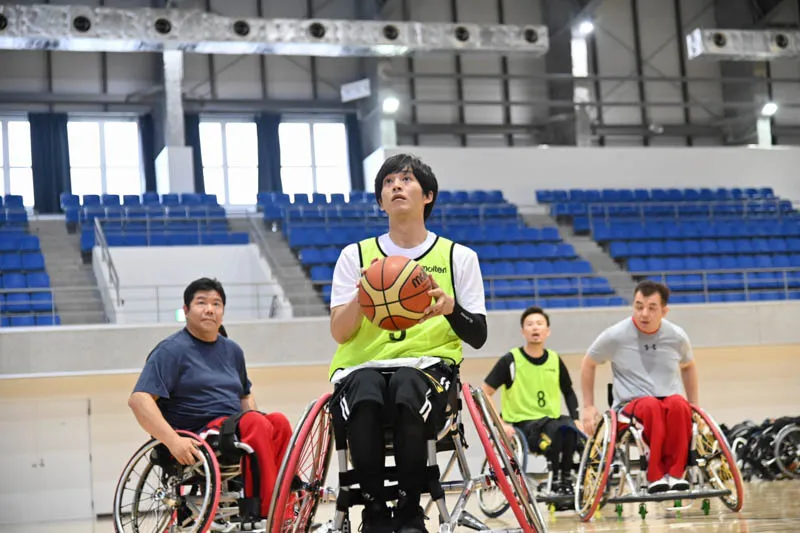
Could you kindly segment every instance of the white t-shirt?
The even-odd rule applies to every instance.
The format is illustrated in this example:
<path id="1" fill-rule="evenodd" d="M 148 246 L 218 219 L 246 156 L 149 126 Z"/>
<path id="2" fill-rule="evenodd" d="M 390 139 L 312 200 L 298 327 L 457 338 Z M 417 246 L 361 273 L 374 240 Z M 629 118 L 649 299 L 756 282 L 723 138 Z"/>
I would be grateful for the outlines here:
<path id="1" fill-rule="evenodd" d="M 484 287 L 476 252 L 465 246 L 455 243 L 453 251 L 453 271 L 456 299 L 460 306 L 470 313 L 486 315 Z M 336 263 L 333 275 L 330 306 L 331 308 L 346 304 L 354 299 L 357 293 L 357 283 L 361 276 L 361 268 L 358 244 L 353 242 L 343 249 Z M 378 243 L 382 251 L 388 256 L 400 256 L 412 259 L 420 257 L 432 247 L 436 240 L 436 234 L 429 231 L 424 242 L 413 248 L 401 248 L 391 241 L 387 233 L 378 237 Z"/>

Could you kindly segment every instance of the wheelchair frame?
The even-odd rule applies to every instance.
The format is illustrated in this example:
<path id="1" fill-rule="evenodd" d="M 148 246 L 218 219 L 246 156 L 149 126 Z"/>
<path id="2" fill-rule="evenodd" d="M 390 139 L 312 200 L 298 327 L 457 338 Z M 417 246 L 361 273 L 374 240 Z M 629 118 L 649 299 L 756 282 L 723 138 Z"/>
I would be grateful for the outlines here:
<path id="1" fill-rule="evenodd" d="M 241 474 L 240 460 L 223 456 L 218 447 L 219 431 L 212 429 L 200 435 L 179 429 L 180 436 L 191 438 L 198 442 L 202 459 L 190 466 L 183 466 L 170 456 L 165 446 L 155 439 L 150 439 L 135 452 L 123 471 L 116 487 L 113 506 L 113 522 L 116 533 L 137 533 L 142 529 L 138 522 L 139 518 L 146 519 L 154 514 L 152 504 L 157 504 L 156 515 L 163 504 L 164 510 L 152 530 L 173 533 L 205 533 L 210 530 L 227 532 L 238 531 L 264 531 L 259 525 L 262 520 L 241 519 L 240 505 L 243 501 L 243 485 L 237 489 L 233 483 Z M 142 496 L 146 487 L 152 488 L 150 509 L 139 509 L 143 502 Z M 143 471 L 132 490 L 129 486 L 138 465 L 144 461 Z M 253 454 L 253 449 L 246 444 L 236 441 L 233 445 L 243 454 Z M 155 489 L 147 480 L 154 469 L 160 469 Z M 126 491 L 134 491 L 134 497 L 130 503 L 125 503 Z M 181 511 L 190 513 L 181 517 Z M 130 506 L 130 512 L 124 512 Z"/>
<path id="2" fill-rule="evenodd" d="M 575 489 L 575 507 L 582 521 L 588 521 L 598 509 L 609 503 L 615 504 L 615 512 L 621 517 L 623 503 L 639 503 L 639 513 L 644 520 L 647 513 L 646 502 L 674 501 L 674 506 L 667 509 L 679 511 L 691 507 L 682 505 L 682 500 L 704 499 L 702 507 L 705 514 L 710 512 L 710 498 L 719 497 L 728 508 L 736 512 L 742 509 L 744 494 L 741 475 L 727 441 L 713 418 L 697 406 L 692 405 L 692 439 L 687 468 L 687 480 L 691 484 L 688 491 L 672 491 L 650 494 L 646 491 L 646 461 L 649 455 L 649 449 L 643 438 L 643 429 L 639 423 L 612 409 L 606 412 L 583 451 Z M 639 457 L 633 458 L 630 453 L 632 448 L 638 449 Z M 631 467 L 639 462 L 638 470 Z"/>
<path id="3" fill-rule="evenodd" d="M 498 415 L 482 391 L 456 379 L 452 386 L 456 387 L 456 403 L 448 405 L 447 422 L 435 440 L 428 441 L 428 478 L 431 497 L 439 512 L 439 531 L 445 533 L 461 526 L 482 530 L 490 529 L 464 509 L 472 492 L 481 488 L 498 486 L 508 500 L 524 533 L 545 533 L 546 527 L 527 479 L 520 467 L 504 432 Z M 338 447 L 336 455 L 339 465 L 339 486 L 335 488 L 325 487 L 334 429 L 329 405 L 331 395 L 327 393 L 309 405 L 297 426 L 279 473 L 267 524 L 269 533 L 284 533 L 310 530 L 319 502 L 336 503 L 335 517 L 321 528 L 330 532 L 352 532 L 349 516 L 350 507 L 361 504 L 360 488 L 356 488 L 345 443 Z M 487 474 L 472 478 L 466 457 L 461 404 L 462 400 L 467 407 L 491 466 Z M 437 452 L 453 451 L 440 477 Z M 457 462 L 462 475 L 461 480 L 445 481 Z M 455 503 L 449 511 L 444 497 L 445 493 L 460 493 Z M 392 482 L 392 467 L 387 467 L 387 480 Z M 290 509 L 295 519 L 280 519 L 287 516 Z"/>
<path id="4" fill-rule="evenodd" d="M 521 465 L 522 469 L 531 480 L 536 481 L 537 501 L 546 505 L 551 513 L 561 510 L 574 510 L 574 496 L 557 494 L 552 491 L 553 475 L 552 465 L 548 465 L 548 471 L 532 473 L 527 470 L 529 455 L 546 458 L 543 453 L 531 451 L 530 447 L 524 434 L 519 428 L 515 428 L 515 434 L 511 441 L 517 460 Z M 503 501 L 494 505 L 484 500 L 484 496 L 493 490 L 479 490 L 478 496 L 480 509 L 485 515 L 491 518 L 497 518 L 508 510 L 508 503 Z M 579 437 L 575 452 L 581 454 L 587 438 L 583 433 L 575 429 Z M 484 460 L 482 471 L 487 467 L 486 460 Z M 544 490 L 540 489 L 543 482 L 545 486 Z M 578 476 L 576 472 L 573 476 Z M 562 508 L 566 504 L 568 507 Z"/>

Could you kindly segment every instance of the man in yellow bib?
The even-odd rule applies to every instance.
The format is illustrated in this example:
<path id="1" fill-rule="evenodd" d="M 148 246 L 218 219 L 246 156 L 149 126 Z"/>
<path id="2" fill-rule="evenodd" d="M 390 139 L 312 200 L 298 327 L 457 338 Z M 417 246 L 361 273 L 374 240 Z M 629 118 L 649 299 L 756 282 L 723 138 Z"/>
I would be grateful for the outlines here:
<path id="1" fill-rule="evenodd" d="M 462 361 L 462 340 L 479 349 L 485 342 L 487 333 L 484 291 L 477 255 L 474 251 L 428 231 L 424 223 L 433 209 L 438 191 L 438 182 L 430 167 L 414 156 L 400 154 L 386 159 L 375 179 L 375 194 L 379 207 L 388 214 L 389 233 L 351 244 L 344 248 L 335 266 L 331 294 L 331 334 L 339 345 L 331 363 L 329 375 L 336 388 L 331 405 L 335 423 L 346 428 L 351 460 L 366 503 L 362 516 L 362 533 L 425 533 L 424 514 L 419 504 L 421 492 L 426 483 L 427 443 L 443 425 L 448 389 L 454 380 L 453 367 Z M 408 330 L 393 332 L 380 329 L 365 318 L 357 300 L 357 285 L 364 269 L 377 259 L 388 256 L 403 256 L 417 261 L 433 279 L 432 302 L 421 322 Z M 392 516 L 383 495 L 385 461 L 383 427 L 387 421 L 393 426 L 394 448 L 400 498 Z"/>
<path id="2" fill-rule="evenodd" d="M 579 422 L 578 415 L 578 403 L 567 368 L 554 350 L 545 349 L 544 344 L 550 333 L 550 318 L 540 307 L 529 307 L 520 316 L 521 332 L 526 342 L 525 346 L 512 349 L 498 361 L 485 379 L 482 389 L 490 398 L 499 387 L 504 387 L 501 400 L 503 418 L 507 435 L 513 435 L 515 428 L 519 428 L 525 436 L 531 451 L 544 453 L 554 474 L 553 492 L 563 494 L 571 491 L 571 473 L 574 467 L 573 456 L 577 446 Z M 570 416 L 561 415 L 561 397 L 563 393 Z"/>

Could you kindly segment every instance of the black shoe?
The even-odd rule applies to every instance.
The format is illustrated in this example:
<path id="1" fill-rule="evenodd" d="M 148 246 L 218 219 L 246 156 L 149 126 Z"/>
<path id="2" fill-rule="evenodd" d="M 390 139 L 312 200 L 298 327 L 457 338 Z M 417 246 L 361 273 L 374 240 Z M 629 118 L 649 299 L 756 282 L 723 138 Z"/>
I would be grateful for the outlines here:
<path id="1" fill-rule="evenodd" d="M 362 512 L 362 522 L 360 530 L 363 533 L 391 533 L 394 531 L 391 512 L 384 503 L 368 503 Z"/>
<path id="2" fill-rule="evenodd" d="M 422 508 L 418 505 L 404 505 L 400 504 L 395 511 L 395 531 L 398 533 L 428 533 L 424 522 L 426 518 Z"/>

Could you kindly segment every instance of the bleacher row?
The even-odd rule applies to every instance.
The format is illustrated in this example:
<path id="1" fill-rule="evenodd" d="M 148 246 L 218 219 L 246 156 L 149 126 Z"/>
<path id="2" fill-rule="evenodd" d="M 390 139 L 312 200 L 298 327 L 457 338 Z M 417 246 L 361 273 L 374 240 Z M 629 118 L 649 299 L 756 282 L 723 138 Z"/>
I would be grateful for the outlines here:
<path id="1" fill-rule="evenodd" d="M 4 228 L 0 233 L 0 327 L 44 325 L 53 325 L 61 322 L 55 312 L 49 276 L 45 270 L 45 264 L 38 237 L 26 233 L 20 228 Z"/>
<path id="2" fill-rule="evenodd" d="M 500 191 L 440 191 L 436 209 L 427 222 L 428 229 L 452 240 L 472 247 L 478 255 L 485 280 L 486 297 L 490 308 L 503 309 L 526 302 L 539 301 L 554 307 L 569 307 L 607 305 L 619 305 L 621 301 L 604 295 L 614 294 L 606 279 L 591 277 L 592 266 L 578 256 L 571 244 L 563 243 L 557 227 L 534 228 L 526 226 L 519 217 L 516 206 L 506 203 Z M 329 205 L 321 194 L 310 202 L 306 196 L 295 197 L 295 204 L 289 204 L 287 195 L 265 194 L 258 198 L 267 223 L 278 217 L 281 223 L 280 229 L 312 280 L 320 289 L 325 303 L 329 302 L 333 267 L 344 245 L 387 232 L 385 214 L 376 206 L 373 194 L 353 195 L 346 204 L 343 197 L 332 197 Z M 359 217 L 368 221 L 366 228 L 363 221 L 351 220 Z"/>
<path id="3" fill-rule="evenodd" d="M 628 240 L 641 240 L 668 239 L 672 240 L 697 239 L 732 239 L 762 237 L 785 237 L 800 236 L 800 221 L 792 220 L 772 220 L 744 221 L 740 220 L 727 222 L 719 221 L 715 223 L 686 221 L 687 222 L 663 222 L 653 221 L 642 224 L 637 222 L 615 221 L 597 224 L 593 227 L 592 238 L 602 244 L 611 241 Z"/>
<path id="4" fill-rule="evenodd" d="M 189 193 L 160 195 L 150 192 L 141 196 L 123 195 L 121 201 L 119 195 L 84 195 L 81 200 L 76 195 L 62 194 L 61 203 L 68 229 L 74 231 L 80 226 L 81 238 L 81 251 L 85 261 L 89 261 L 96 237 L 93 223 L 96 218 L 100 218 L 108 246 L 178 246 L 247 244 L 250 238 L 246 232 L 230 232 L 225 208 L 218 205 L 216 195 Z"/>
<path id="5" fill-rule="evenodd" d="M 551 204 L 551 210 L 563 222 L 571 223 L 576 233 L 588 232 L 615 260 L 640 279 L 644 276 L 665 281 L 675 293 L 672 303 L 688 303 L 784 299 L 791 296 L 800 280 L 796 269 L 800 268 L 800 219 L 789 201 L 776 197 L 772 189 L 764 187 L 739 189 L 689 189 L 540 191 L 537 197 Z M 598 216 L 574 216 L 580 213 Z M 667 205 L 653 202 L 673 202 Z"/>
<path id="6" fill-rule="evenodd" d="M 269 222 L 280 221 L 284 223 L 309 221 L 355 219 L 385 219 L 385 213 L 376 205 L 374 193 L 362 191 L 352 191 L 346 201 L 344 194 L 332 194 L 329 203 L 325 194 L 315 193 L 311 195 L 299 194 L 294 195 L 293 203 L 288 194 L 271 192 L 258 194 L 257 201 L 258 210 L 263 211 L 264 220 Z M 436 201 L 436 208 L 428 221 L 445 220 L 455 218 L 480 218 L 517 217 L 517 207 L 506 202 L 500 190 L 477 190 L 473 191 L 439 191 Z"/>
<path id="7" fill-rule="evenodd" d="M 746 188 L 703 188 L 697 189 L 691 188 L 615 189 L 617 188 L 553 190 L 548 189 L 535 191 L 537 202 L 541 204 L 565 203 L 620 203 L 633 202 L 637 203 L 658 202 L 721 202 L 747 200 L 768 200 L 776 198 L 773 189 L 769 187 L 750 187 Z"/>

